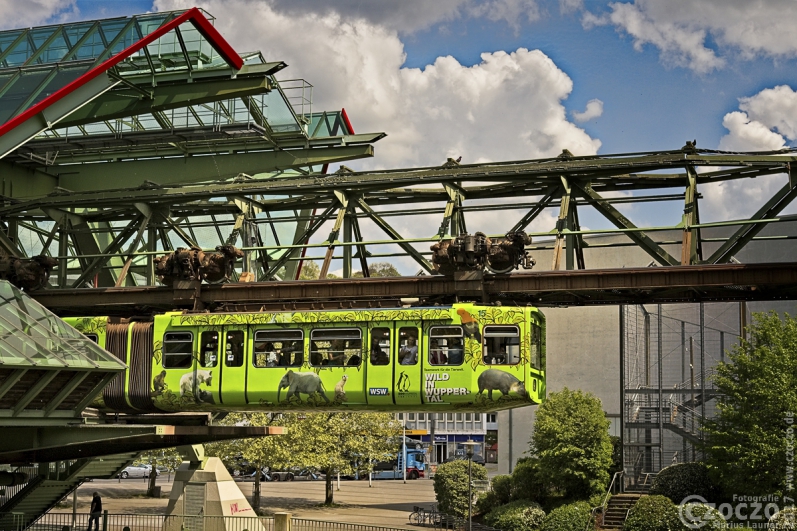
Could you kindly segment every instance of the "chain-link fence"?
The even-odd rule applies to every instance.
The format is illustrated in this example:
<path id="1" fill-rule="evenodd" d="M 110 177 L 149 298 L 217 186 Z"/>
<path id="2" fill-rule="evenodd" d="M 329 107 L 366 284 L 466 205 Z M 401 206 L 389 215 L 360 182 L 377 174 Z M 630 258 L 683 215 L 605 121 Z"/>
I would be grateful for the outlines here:
<path id="1" fill-rule="evenodd" d="M 716 392 L 713 382 L 713 375 L 717 364 L 726 359 L 728 351 L 736 345 L 747 313 L 744 306 L 736 303 L 717 304 L 641 305 L 627 305 L 622 307 L 621 332 L 623 402 L 622 406 L 623 458 L 626 485 L 645 485 L 661 469 L 673 463 L 699 461 L 703 419 L 713 417 L 716 410 Z"/>

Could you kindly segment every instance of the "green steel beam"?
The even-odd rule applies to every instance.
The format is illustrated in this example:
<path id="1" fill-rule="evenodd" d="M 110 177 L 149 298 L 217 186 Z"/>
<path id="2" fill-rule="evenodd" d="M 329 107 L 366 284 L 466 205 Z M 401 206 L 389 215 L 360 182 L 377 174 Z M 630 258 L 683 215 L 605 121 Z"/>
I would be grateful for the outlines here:
<path id="1" fill-rule="evenodd" d="M 138 91 L 131 88 L 117 89 L 103 95 L 73 113 L 67 118 L 59 122 L 58 127 L 68 127 L 168 110 L 226 99 L 265 93 L 272 89 L 268 76 L 242 76 L 237 78 L 202 79 L 186 84 L 160 85 L 153 87 L 144 85 L 142 88 L 151 93 L 151 99 L 144 99 Z"/>
<path id="2" fill-rule="evenodd" d="M 126 227 L 119 232 L 103 253 L 114 255 L 120 250 L 122 246 L 133 233 L 144 217 L 142 214 L 138 214 Z M 84 283 L 96 273 L 100 271 L 105 264 L 109 261 L 110 257 L 105 256 L 94 259 L 84 270 L 78 279 L 74 282 L 72 287 L 82 287 Z"/>
<path id="3" fill-rule="evenodd" d="M 81 371 L 76 373 L 67 383 L 47 404 L 44 410 L 44 417 L 48 416 L 58 408 L 68 396 L 72 394 L 77 388 L 92 372 L 90 371 Z"/>
<path id="4" fill-rule="evenodd" d="M 583 184 L 576 182 L 572 182 L 573 186 L 577 187 L 582 193 L 585 199 L 600 213 L 618 228 L 623 229 L 638 229 L 635 225 L 591 188 L 590 184 Z M 638 232 L 630 231 L 625 233 L 656 261 L 665 266 L 670 266 L 679 265 L 678 261 L 662 248 L 643 232 Z"/>
<path id="5" fill-rule="evenodd" d="M 55 127 L 58 123 L 72 113 L 81 108 L 115 87 L 119 82 L 113 81 L 106 75 L 99 75 L 87 83 L 69 93 L 59 100 L 29 118 L 11 130 L 0 137 L 0 158 L 4 157 L 10 152 L 45 130 Z"/>
<path id="6" fill-rule="evenodd" d="M 374 151 L 371 145 L 328 148 L 303 149 L 158 159 L 126 161 L 98 164 L 73 165 L 50 169 L 54 171 L 64 171 L 60 176 L 61 186 L 75 192 L 96 190 L 100 182 L 105 189 L 116 189 L 133 188 L 147 181 L 153 181 L 161 185 L 191 183 L 232 178 L 242 173 L 251 175 L 326 163 L 341 162 L 373 156 Z"/>
<path id="7" fill-rule="evenodd" d="M 16 417 L 42 392 L 59 373 L 59 370 L 50 370 L 45 372 L 39 379 L 14 405 L 12 412 L 12 416 Z"/>

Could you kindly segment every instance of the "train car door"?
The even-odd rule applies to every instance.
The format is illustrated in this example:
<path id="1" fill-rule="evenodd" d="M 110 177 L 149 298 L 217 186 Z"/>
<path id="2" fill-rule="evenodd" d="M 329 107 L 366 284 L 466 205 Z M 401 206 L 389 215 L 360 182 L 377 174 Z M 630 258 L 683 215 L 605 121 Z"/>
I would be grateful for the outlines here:
<path id="1" fill-rule="evenodd" d="M 395 396 L 393 376 L 392 357 L 393 351 L 392 346 L 395 341 L 393 328 L 390 323 L 385 323 L 368 329 L 369 334 L 368 343 L 369 347 L 366 362 L 366 400 L 369 405 L 393 405 Z"/>
<path id="2" fill-rule="evenodd" d="M 412 406 L 421 404 L 424 390 L 424 384 L 422 380 L 421 347 L 421 330 L 420 326 L 399 323 L 395 323 L 395 340 L 393 347 L 393 382 L 394 404 Z"/>
<path id="3" fill-rule="evenodd" d="M 278 403 L 278 387 L 289 372 L 294 373 L 303 372 L 302 366 L 306 363 L 305 356 L 304 330 L 300 327 L 292 328 L 277 328 L 253 327 L 251 331 L 253 343 L 253 349 L 247 376 L 247 400 L 249 404 L 274 405 Z M 289 389 L 282 389 L 280 399 L 283 401 Z"/>
<path id="4" fill-rule="evenodd" d="M 230 406 L 246 406 L 246 376 L 247 368 L 246 358 L 248 329 L 244 326 L 227 328 L 223 333 L 222 355 L 219 385 L 219 397 L 222 404 Z"/>
<path id="5" fill-rule="evenodd" d="M 194 385 L 194 393 L 197 400 L 202 403 L 218 404 L 220 400 L 221 378 L 220 354 L 223 330 L 201 329 L 199 333 L 198 346 L 198 354 L 195 366 Z"/>
<path id="6" fill-rule="evenodd" d="M 299 397 L 303 400 L 307 399 L 321 405 L 343 406 L 357 404 L 365 404 L 365 374 L 363 358 L 365 350 L 364 345 L 366 340 L 361 327 L 333 328 L 319 328 L 310 329 L 309 354 L 310 366 L 315 369 L 322 386 L 321 397 L 318 392 Z M 303 383 L 311 387 L 304 387 L 309 390 L 317 389 L 312 386 L 313 379 L 307 375 L 301 377 L 307 380 Z M 283 390 L 283 400 L 286 395 Z M 295 395 L 290 398 L 295 400 Z"/>
<path id="7" fill-rule="evenodd" d="M 428 404 L 441 406 L 457 403 L 465 403 L 473 401 L 471 391 L 473 383 L 473 371 L 471 367 L 465 360 L 465 352 L 471 339 L 466 337 L 462 326 L 451 324 L 431 324 L 426 327 L 424 336 L 428 342 L 423 360 L 425 385 L 424 402 Z"/>

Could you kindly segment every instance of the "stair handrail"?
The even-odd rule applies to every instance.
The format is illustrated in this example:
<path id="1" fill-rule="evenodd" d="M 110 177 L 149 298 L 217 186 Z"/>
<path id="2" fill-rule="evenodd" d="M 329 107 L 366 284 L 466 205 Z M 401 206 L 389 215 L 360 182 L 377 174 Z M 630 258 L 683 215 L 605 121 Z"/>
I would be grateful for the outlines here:
<path id="1" fill-rule="evenodd" d="M 595 520 L 598 510 L 603 514 L 605 514 L 610 497 L 615 483 L 618 479 L 623 477 L 624 472 L 622 470 L 614 473 L 601 506 L 595 507 L 591 510 L 590 517 L 586 526 L 585 531 L 589 531 L 591 526 L 594 524 Z"/>

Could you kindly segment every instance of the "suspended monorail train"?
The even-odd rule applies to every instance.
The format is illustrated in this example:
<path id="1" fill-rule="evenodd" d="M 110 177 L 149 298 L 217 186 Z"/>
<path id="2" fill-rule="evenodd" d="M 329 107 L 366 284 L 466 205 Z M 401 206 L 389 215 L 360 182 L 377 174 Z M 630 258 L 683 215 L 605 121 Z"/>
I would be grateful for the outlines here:
<path id="1" fill-rule="evenodd" d="M 147 320 L 130 320 L 107 317 L 66 318 L 67 322 L 127 364 L 127 370 L 112 381 L 95 404 L 100 410 L 130 413 L 199 411 L 354 411 L 491 411 L 539 403 L 545 398 L 545 320 L 542 313 L 534 307 L 488 306 L 465 303 L 436 307 L 239 313 L 164 313 Z"/>

